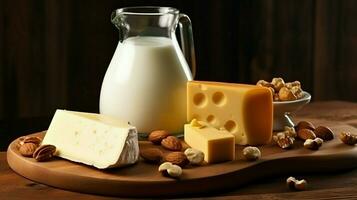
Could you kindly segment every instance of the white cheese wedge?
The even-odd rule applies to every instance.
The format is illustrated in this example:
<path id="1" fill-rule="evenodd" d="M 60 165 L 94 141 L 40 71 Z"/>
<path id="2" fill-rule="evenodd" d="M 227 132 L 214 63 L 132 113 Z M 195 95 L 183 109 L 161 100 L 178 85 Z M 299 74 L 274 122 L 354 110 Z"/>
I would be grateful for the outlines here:
<path id="1" fill-rule="evenodd" d="M 61 110 L 57 110 L 53 118 L 42 144 L 51 144 L 56 146 L 57 150 L 56 155 L 69 160 L 93 166 L 100 169 L 119 167 L 133 164 L 138 161 L 139 154 L 138 137 L 136 128 L 123 121 L 107 116 L 99 114 Z"/>

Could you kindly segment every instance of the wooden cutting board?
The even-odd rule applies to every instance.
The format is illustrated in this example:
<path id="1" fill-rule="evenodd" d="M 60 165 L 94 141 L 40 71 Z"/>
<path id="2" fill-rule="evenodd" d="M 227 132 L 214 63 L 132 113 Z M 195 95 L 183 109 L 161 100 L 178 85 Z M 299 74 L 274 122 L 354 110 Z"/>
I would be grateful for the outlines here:
<path id="1" fill-rule="evenodd" d="M 8 147 L 7 156 L 8 164 L 14 171 L 23 176 L 34 181 L 59 188 L 79 192 L 114 196 L 137 197 L 165 197 L 175 195 L 200 194 L 226 191 L 233 188 L 252 182 L 258 179 L 271 176 L 284 174 L 288 176 L 292 173 L 317 172 L 327 172 L 348 169 L 357 167 L 357 146 L 349 146 L 341 143 L 337 136 L 334 140 L 324 143 L 322 147 L 317 151 L 308 150 L 302 147 L 302 142 L 296 142 L 292 150 L 283 150 L 273 144 L 261 146 L 262 156 L 260 160 L 253 162 L 245 161 L 242 156 L 242 146 L 236 146 L 236 160 L 234 161 L 217 164 L 185 168 L 182 177 L 177 180 L 161 176 L 157 171 L 158 166 L 146 163 L 141 160 L 136 164 L 132 166 L 120 169 L 98 170 L 94 168 L 62 159 L 56 158 L 48 162 L 36 162 L 34 159 L 22 157 L 19 153 L 16 147 L 17 140 L 13 141 Z M 357 133 L 357 129 L 347 125 L 330 126 L 335 133 L 342 131 L 349 131 L 353 133 Z M 140 148 L 147 148 L 153 146 L 149 142 L 140 141 Z M 32 134 L 43 137 L 44 132 Z"/>

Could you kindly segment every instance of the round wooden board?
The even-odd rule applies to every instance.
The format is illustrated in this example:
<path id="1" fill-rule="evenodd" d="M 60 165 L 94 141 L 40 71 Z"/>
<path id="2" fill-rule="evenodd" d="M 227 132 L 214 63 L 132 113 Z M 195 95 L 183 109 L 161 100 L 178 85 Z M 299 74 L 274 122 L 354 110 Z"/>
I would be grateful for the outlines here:
<path id="1" fill-rule="evenodd" d="M 157 171 L 158 166 L 146 163 L 141 160 L 136 164 L 132 166 L 124 168 L 104 170 L 98 170 L 94 168 L 62 159 L 56 158 L 47 162 L 37 162 L 33 159 L 24 157 L 20 155 L 16 147 L 17 140 L 13 141 L 8 147 L 7 158 L 9 166 L 17 173 L 27 178 L 37 182 L 60 188 L 79 192 L 114 196 L 137 197 L 164 197 L 176 195 L 201 194 L 225 191 L 229 189 L 246 184 L 260 178 L 281 174 L 308 172 L 326 172 L 352 168 L 357 167 L 357 146 L 349 146 L 341 143 L 337 137 L 334 140 L 324 143 L 320 150 L 314 151 L 302 148 L 302 142 L 297 142 L 291 150 L 283 150 L 273 144 L 260 147 L 262 154 L 262 158 L 254 162 L 249 162 L 244 160 L 241 153 L 242 146 L 236 146 L 236 160 L 224 163 L 185 168 L 182 176 L 178 179 L 174 179 L 161 176 Z M 355 128 L 345 125 L 329 126 L 337 133 L 343 130 L 346 131 L 357 132 Z M 140 148 L 147 148 L 153 145 L 147 142 L 140 142 Z M 32 134 L 43 137 L 44 132 Z"/>

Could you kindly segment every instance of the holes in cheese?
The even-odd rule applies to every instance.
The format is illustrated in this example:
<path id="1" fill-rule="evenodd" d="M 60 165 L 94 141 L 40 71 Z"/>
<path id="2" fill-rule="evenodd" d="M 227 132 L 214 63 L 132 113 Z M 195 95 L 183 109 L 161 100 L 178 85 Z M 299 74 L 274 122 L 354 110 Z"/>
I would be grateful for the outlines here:
<path id="1" fill-rule="evenodd" d="M 207 100 L 206 99 L 205 95 L 202 93 L 198 93 L 194 95 L 193 101 L 196 106 L 203 107 L 205 106 Z"/>
<path id="2" fill-rule="evenodd" d="M 191 121 L 194 117 L 198 120 L 207 122 L 216 128 L 226 130 L 235 136 L 235 143 L 245 145 L 245 144 L 256 145 L 269 143 L 272 137 L 273 115 L 272 95 L 269 89 L 253 85 L 199 81 L 190 81 L 187 85 L 187 121 Z"/>
<path id="3" fill-rule="evenodd" d="M 225 95 L 221 92 L 216 92 L 212 95 L 212 99 L 213 103 L 217 105 L 217 106 L 221 106 L 225 105 L 226 101 Z"/>
<path id="4" fill-rule="evenodd" d="M 229 120 L 224 124 L 224 128 L 228 131 L 231 132 L 235 132 L 237 127 L 236 122 L 232 121 L 234 120 Z"/>
<path id="5" fill-rule="evenodd" d="M 207 122 L 213 125 L 214 125 L 217 121 L 214 115 L 209 115 L 206 119 Z"/>

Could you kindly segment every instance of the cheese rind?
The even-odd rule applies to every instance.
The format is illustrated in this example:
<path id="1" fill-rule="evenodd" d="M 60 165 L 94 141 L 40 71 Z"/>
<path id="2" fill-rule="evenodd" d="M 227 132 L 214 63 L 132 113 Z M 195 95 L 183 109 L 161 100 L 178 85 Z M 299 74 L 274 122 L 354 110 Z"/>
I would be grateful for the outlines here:
<path id="1" fill-rule="evenodd" d="M 244 145 L 248 144 L 253 145 L 260 145 L 269 143 L 272 137 L 273 117 L 273 108 L 271 91 L 267 88 L 253 85 L 226 83 L 198 81 L 191 81 L 187 83 L 187 121 L 190 121 L 195 118 L 201 121 L 205 121 L 209 123 L 213 126 L 219 129 L 225 129 L 235 136 L 236 144 L 240 144 Z"/>
<path id="2" fill-rule="evenodd" d="M 57 110 L 53 118 L 49 128 L 42 143 L 55 145 L 57 150 L 56 155 L 69 160 L 93 166 L 100 169 L 119 167 L 132 164 L 138 161 L 139 151 L 137 131 L 135 127 L 128 125 L 128 123 L 108 116 L 98 114 L 61 110 Z"/>
<path id="3" fill-rule="evenodd" d="M 228 132 L 224 130 L 219 130 L 213 127 L 207 126 L 197 127 L 187 123 L 184 127 L 184 139 L 187 144 L 193 148 L 202 151 L 204 154 L 204 160 L 208 163 L 215 163 L 234 160 L 235 158 L 235 140 L 233 135 Z"/>

